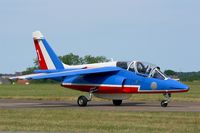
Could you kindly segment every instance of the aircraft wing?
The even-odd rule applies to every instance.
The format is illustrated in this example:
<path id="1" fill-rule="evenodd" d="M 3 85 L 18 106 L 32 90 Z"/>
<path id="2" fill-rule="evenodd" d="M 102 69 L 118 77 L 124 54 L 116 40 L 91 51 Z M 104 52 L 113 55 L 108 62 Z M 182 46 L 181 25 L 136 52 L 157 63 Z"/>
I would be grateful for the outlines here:
<path id="1" fill-rule="evenodd" d="M 46 73 L 39 73 L 35 74 L 31 74 L 19 76 L 10 77 L 9 79 L 11 80 L 24 79 L 29 79 L 30 77 L 39 76 L 46 75 Z"/>
<path id="2" fill-rule="evenodd" d="M 112 72 L 116 72 L 121 70 L 121 68 L 115 67 L 99 67 L 101 68 L 96 68 L 82 69 L 67 71 L 58 72 L 48 73 L 42 73 L 29 75 L 19 76 L 20 78 L 23 77 L 25 79 L 43 79 L 56 78 L 69 76 L 80 75 L 96 74 L 103 73 Z"/>

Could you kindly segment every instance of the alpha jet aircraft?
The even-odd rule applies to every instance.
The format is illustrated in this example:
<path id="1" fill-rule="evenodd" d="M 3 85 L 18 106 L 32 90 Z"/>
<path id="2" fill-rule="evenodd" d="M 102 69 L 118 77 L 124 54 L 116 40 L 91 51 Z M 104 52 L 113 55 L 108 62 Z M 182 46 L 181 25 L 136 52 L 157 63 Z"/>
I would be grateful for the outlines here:
<path id="1" fill-rule="evenodd" d="M 165 99 L 161 101 L 161 107 L 167 107 L 172 93 L 185 92 L 189 91 L 189 87 L 178 81 L 170 78 L 161 72 L 160 68 L 157 66 L 139 61 L 133 61 L 129 62 L 121 61 L 115 61 L 100 63 L 89 64 L 79 65 L 72 65 L 72 66 L 64 64 L 58 57 L 48 43 L 42 34 L 38 31 L 33 32 L 33 38 L 40 67 L 40 69 L 34 71 L 34 74 L 13 77 L 10 79 L 26 79 L 31 80 L 46 79 L 50 79 L 58 81 L 61 83 L 61 86 L 72 89 L 81 91 L 88 92 L 88 96 L 79 96 L 77 102 L 79 106 L 86 106 L 88 102 L 92 100 L 92 96 L 113 100 L 112 101 L 114 105 L 121 105 L 123 100 L 128 99 L 132 94 L 145 93 L 150 93 L 163 94 Z"/>

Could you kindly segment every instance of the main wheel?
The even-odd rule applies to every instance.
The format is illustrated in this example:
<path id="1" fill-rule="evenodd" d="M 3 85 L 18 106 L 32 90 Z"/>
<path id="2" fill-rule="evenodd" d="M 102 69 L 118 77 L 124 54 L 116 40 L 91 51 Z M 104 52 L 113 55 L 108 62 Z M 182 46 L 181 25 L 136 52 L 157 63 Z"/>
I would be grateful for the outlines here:
<path id="1" fill-rule="evenodd" d="M 164 101 L 161 101 L 161 106 L 163 107 L 167 107 L 168 103 L 166 100 L 162 100 Z"/>
<path id="2" fill-rule="evenodd" d="M 113 105 L 118 106 L 122 104 L 122 100 L 113 100 Z"/>
<path id="3" fill-rule="evenodd" d="M 78 100 L 77 101 L 78 105 L 82 107 L 86 106 L 88 101 L 88 99 L 84 96 L 79 96 Z"/>

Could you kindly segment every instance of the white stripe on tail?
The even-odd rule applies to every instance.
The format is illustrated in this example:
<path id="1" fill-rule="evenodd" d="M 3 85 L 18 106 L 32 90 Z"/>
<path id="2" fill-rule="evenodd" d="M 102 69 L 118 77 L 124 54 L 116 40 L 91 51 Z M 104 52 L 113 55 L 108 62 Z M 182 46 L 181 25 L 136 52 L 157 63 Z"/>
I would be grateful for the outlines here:
<path id="1" fill-rule="evenodd" d="M 60 60 L 55 53 L 46 40 L 40 31 L 36 31 L 32 33 L 34 41 L 35 46 L 38 59 L 39 65 L 40 65 L 40 69 L 45 70 L 51 70 L 60 69 L 64 69 L 63 63 Z"/>

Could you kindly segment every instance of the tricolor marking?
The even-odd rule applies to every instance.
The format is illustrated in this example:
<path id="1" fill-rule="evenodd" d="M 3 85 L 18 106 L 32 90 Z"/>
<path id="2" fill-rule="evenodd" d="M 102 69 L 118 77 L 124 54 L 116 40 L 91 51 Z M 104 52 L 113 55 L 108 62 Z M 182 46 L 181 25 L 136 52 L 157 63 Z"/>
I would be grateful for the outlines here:
<path id="1" fill-rule="evenodd" d="M 120 85 L 104 84 L 86 84 L 70 83 L 62 83 L 61 85 L 67 88 L 69 88 L 82 91 L 88 92 L 92 89 L 96 88 L 97 90 L 96 94 L 97 93 L 107 93 L 111 94 L 116 93 L 137 93 L 139 88 L 141 87 L 137 85 Z"/>
<path id="2" fill-rule="evenodd" d="M 41 49 L 39 45 L 38 40 L 34 40 L 34 42 L 36 50 L 37 53 L 40 66 L 40 69 L 44 69 L 43 70 L 47 69 L 47 64 L 46 63 L 43 55 Z"/>
<path id="3" fill-rule="evenodd" d="M 43 54 L 45 61 L 45 62 L 47 65 L 48 69 L 55 69 L 55 66 L 48 53 L 42 41 L 43 40 L 37 40 L 39 41 L 39 45 Z"/>
<path id="4" fill-rule="evenodd" d="M 88 92 L 93 88 L 97 88 L 98 91 L 95 93 L 105 93 L 109 94 L 118 93 L 169 93 L 182 92 L 186 92 L 189 90 L 181 90 L 177 89 L 171 90 L 141 90 L 140 86 L 138 85 L 120 85 L 104 84 L 87 84 L 71 83 L 62 83 L 61 85 L 67 88 L 69 88 L 82 91 Z"/>

